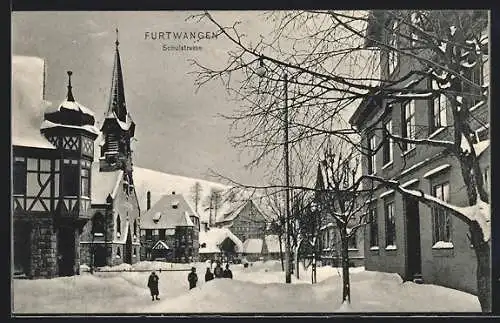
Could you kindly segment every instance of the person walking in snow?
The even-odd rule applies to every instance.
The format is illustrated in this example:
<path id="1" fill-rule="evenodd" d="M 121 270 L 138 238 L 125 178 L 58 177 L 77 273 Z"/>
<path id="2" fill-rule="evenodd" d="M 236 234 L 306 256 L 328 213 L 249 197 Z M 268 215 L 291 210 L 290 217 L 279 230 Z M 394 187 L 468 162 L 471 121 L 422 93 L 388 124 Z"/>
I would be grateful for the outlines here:
<path id="1" fill-rule="evenodd" d="M 226 264 L 226 267 L 224 271 L 223 272 L 223 278 L 228 278 L 232 279 L 233 277 L 232 272 L 229 268 L 229 264 Z"/>
<path id="2" fill-rule="evenodd" d="M 221 264 L 218 260 L 216 266 L 214 270 L 214 274 L 215 278 L 222 278 L 223 276 L 223 270 L 221 266 Z"/>
<path id="3" fill-rule="evenodd" d="M 206 273 L 205 276 L 205 282 L 207 282 L 214 279 L 214 274 L 209 270 L 211 269 L 207 267 Z"/>
<path id="4" fill-rule="evenodd" d="M 148 281 L 148 283 L 147 285 L 150 290 L 152 299 L 152 301 L 156 300 L 160 300 L 159 296 L 159 292 L 158 287 L 159 278 L 154 271 L 150 274 Z"/>
<path id="5" fill-rule="evenodd" d="M 198 277 L 196 273 L 196 268 L 192 266 L 191 271 L 188 275 L 189 288 L 191 289 L 195 288 L 198 280 Z"/>

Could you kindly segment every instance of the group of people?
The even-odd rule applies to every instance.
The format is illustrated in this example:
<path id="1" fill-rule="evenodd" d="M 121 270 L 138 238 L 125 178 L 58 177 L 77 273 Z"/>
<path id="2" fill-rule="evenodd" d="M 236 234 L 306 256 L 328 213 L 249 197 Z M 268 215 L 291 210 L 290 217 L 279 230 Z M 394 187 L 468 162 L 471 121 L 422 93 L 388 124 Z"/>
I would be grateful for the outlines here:
<path id="1" fill-rule="evenodd" d="M 232 271 L 229 268 L 229 264 L 226 264 L 225 269 L 223 270 L 219 261 L 216 265 L 212 274 L 210 267 L 208 267 L 205 276 L 205 283 L 216 278 L 228 278 L 232 279 L 233 277 Z M 154 271 L 150 274 L 147 285 L 151 293 L 152 301 L 156 300 L 160 300 L 158 287 L 159 279 L 158 275 Z M 198 280 L 198 278 L 195 267 L 191 267 L 191 272 L 188 275 L 189 290 L 196 287 Z"/>

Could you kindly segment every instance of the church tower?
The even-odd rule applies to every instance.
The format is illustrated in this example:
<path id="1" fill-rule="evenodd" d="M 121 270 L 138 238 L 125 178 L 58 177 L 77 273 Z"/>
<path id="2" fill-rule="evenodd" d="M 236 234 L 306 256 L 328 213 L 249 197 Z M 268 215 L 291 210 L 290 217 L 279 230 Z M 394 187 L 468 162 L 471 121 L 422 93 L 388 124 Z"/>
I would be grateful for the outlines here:
<path id="1" fill-rule="evenodd" d="M 108 108 L 101 130 L 104 142 L 101 146 L 100 157 L 100 172 L 123 170 L 127 177 L 129 177 L 130 184 L 132 184 L 132 153 L 130 145 L 131 140 L 134 136 L 135 128 L 135 124 L 127 110 L 125 98 L 122 69 L 120 57 L 118 35 L 118 29 L 116 29 L 115 53 L 109 104 Z"/>

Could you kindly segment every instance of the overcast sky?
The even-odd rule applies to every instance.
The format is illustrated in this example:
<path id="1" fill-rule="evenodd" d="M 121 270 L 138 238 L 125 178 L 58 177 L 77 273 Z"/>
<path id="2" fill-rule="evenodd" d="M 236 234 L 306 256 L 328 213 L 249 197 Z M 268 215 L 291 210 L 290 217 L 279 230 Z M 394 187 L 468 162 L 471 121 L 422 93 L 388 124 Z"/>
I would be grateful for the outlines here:
<path id="1" fill-rule="evenodd" d="M 137 125 L 134 161 L 136 165 L 179 175 L 209 179 L 207 173 L 210 168 L 244 183 L 255 184 L 262 182 L 263 171 L 259 170 L 245 170 L 243 166 L 249 159 L 248 153 L 240 153 L 228 143 L 228 122 L 215 116 L 219 113 L 229 113 L 236 108 L 235 103 L 228 100 L 223 89 L 216 84 L 212 84 L 196 93 L 193 84 L 194 76 L 186 74 L 194 69 L 187 60 L 193 58 L 203 62 L 224 63 L 227 59 L 226 53 L 230 46 L 229 42 L 220 38 L 200 41 L 197 45 L 204 47 L 201 51 L 162 51 L 162 45 L 194 45 L 194 41 L 156 41 L 145 39 L 145 32 L 151 31 L 192 32 L 211 32 L 216 30 L 213 26 L 184 20 L 189 16 L 198 12 L 172 11 L 168 12 L 17 12 L 12 15 L 12 43 L 14 55 L 38 56 L 46 60 L 47 67 L 46 84 L 46 99 L 57 105 L 66 97 L 67 70 L 73 70 L 73 92 L 76 100 L 94 111 L 98 121 L 102 120 L 108 104 L 114 54 L 115 28 L 119 28 L 119 37 L 127 107 Z M 215 18 L 228 24 L 238 20 L 243 21 L 242 30 L 251 30 L 252 35 L 268 34 L 270 25 L 263 23 L 261 12 L 229 12 L 211 12 Z"/>

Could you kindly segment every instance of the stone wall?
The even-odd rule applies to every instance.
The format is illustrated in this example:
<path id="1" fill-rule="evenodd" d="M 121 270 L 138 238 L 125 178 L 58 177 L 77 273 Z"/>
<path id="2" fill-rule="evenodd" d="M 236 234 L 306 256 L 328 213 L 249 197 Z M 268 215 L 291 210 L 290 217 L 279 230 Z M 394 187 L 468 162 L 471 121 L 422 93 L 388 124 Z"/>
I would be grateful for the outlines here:
<path id="1" fill-rule="evenodd" d="M 57 277 L 58 273 L 57 254 L 57 239 L 54 230 L 53 222 L 49 219 L 39 219 L 32 222 L 32 227 L 30 236 L 31 238 L 31 270 L 28 276 L 35 278 L 39 278 L 43 277 L 48 278 Z"/>

